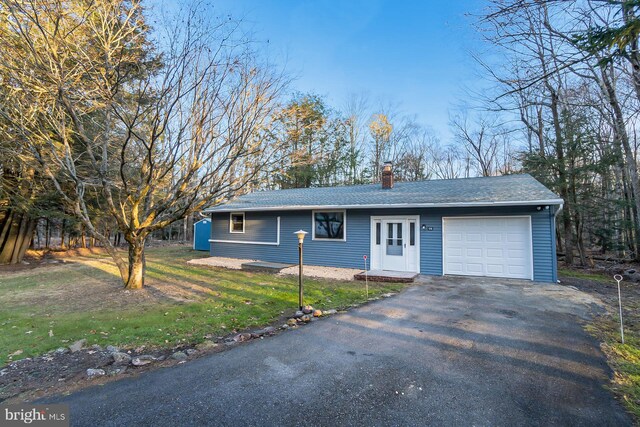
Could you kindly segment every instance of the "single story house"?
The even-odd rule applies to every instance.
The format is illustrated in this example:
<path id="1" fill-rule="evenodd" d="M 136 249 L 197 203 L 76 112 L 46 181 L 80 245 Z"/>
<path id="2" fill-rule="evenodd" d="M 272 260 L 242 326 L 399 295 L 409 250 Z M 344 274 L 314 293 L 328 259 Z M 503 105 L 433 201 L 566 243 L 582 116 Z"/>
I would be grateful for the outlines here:
<path id="1" fill-rule="evenodd" d="M 429 275 L 465 275 L 528 279 L 543 282 L 555 282 L 557 278 L 555 235 L 555 217 L 562 208 L 563 200 L 528 174 L 488 177 L 394 183 L 391 168 L 387 163 L 383 171 L 382 183 L 375 184 L 253 192 L 226 203 L 205 209 L 211 216 L 210 255 L 294 264 L 298 261 L 296 230 L 302 229 L 309 232 L 304 242 L 304 264 L 364 269 L 363 255 L 369 257 L 368 269 L 413 272 Z"/>

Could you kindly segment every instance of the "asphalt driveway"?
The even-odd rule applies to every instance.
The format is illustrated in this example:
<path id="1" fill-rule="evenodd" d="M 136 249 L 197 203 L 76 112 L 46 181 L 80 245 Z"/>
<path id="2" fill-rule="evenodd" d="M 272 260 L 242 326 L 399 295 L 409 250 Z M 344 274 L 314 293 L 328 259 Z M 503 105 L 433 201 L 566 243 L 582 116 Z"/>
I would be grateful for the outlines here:
<path id="1" fill-rule="evenodd" d="M 575 290 L 554 286 L 502 280 L 437 278 L 411 288 L 397 296 L 266 339 L 253 341 L 227 351 L 184 364 L 84 390 L 73 395 L 49 400 L 71 404 L 71 424 L 75 425 L 346 425 L 632 425 L 628 417 L 606 388 L 610 372 L 596 342 L 580 326 L 594 307 L 594 301 Z"/>

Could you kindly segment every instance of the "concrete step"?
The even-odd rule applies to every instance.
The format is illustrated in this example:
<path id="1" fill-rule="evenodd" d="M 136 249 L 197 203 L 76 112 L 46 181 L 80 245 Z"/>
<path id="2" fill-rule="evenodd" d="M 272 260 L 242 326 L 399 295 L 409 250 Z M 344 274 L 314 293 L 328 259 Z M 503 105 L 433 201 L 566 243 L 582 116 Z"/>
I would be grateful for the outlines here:
<path id="1" fill-rule="evenodd" d="M 291 264 L 287 264 L 270 262 L 260 261 L 250 262 L 241 264 L 242 270 L 260 272 L 266 272 L 277 273 L 286 268 L 292 266 Z"/>

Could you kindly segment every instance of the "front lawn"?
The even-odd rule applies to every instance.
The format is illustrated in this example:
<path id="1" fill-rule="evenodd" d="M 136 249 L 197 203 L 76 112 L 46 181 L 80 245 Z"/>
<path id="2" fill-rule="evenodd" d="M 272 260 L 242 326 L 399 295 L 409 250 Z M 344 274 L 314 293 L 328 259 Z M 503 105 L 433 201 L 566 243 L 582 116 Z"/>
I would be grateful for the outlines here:
<path id="1" fill-rule="evenodd" d="M 116 269 L 108 257 L 97 255 L 69 259 L 65 264 L 53 264 L 13 273 L 1 272 L 0 281 L 0 367 L 10 361 L 41 354 L 84 338 L 88 339 L 88 344 L 113 345 L 125 348 L 144 346 L 148 348 L 169 347 L 204 341 L 205 336 L 222 336 L 240 330 L 266 325 L 294 312 L 297 307 L 297 278 L 187 265 L 187 260 L 208 255 L 180 246 L 149 249 L 147 255 L 147 285 L 143 291 L 123 291 Z M 365 302 L 364 283 L 305 279 L 305 302 L 321 309 L 338 309 Z M 406 285 L 369 283 L 369 297 L 399 290 Z"/>

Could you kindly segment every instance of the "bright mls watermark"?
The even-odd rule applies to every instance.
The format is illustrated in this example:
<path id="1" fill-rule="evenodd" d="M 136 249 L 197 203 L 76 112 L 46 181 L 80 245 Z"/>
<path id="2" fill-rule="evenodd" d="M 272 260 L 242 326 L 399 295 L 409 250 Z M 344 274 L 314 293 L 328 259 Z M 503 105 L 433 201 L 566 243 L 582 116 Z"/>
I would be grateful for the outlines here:
<path id="1" fill-rule="evenodd" d="M 0 405 L 0 427 L 8 427 L 29 425 L 33 426 L 54 427 L 69 427 L 69 406 L 62 404 L 40 405 L 20 404 L 22 405 Z"/>

